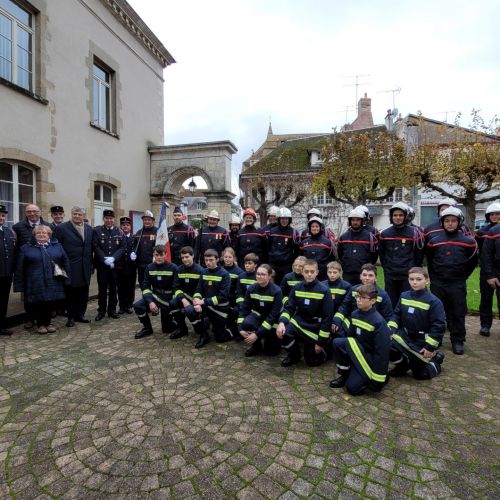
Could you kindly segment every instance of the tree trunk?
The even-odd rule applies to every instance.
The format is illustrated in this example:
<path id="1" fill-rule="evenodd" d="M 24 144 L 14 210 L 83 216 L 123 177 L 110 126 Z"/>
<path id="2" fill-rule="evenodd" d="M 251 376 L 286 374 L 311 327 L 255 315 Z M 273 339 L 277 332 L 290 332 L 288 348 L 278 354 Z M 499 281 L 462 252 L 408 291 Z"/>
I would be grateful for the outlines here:
<path id="1" fill-rule="evenodd" d="M 475 193 L 468 193 L 467 191 L 465 201 L 463 202 L 465 210 L 465 223 L 473 232 L 475 228 L 476 210 L 476 206 Z"/>

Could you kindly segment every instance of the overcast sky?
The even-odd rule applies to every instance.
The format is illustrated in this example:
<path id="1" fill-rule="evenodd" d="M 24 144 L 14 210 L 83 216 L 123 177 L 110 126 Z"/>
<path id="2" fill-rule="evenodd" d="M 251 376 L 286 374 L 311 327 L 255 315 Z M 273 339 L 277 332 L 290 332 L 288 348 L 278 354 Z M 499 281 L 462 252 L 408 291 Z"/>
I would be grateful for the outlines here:
<path id="1" fill-rule="evenodd" d="M 486 119 L 498 114 L 500 106 L 500 0 L 422 0 L 418 1 L 366 0 L 346 1 L 327 0 L 128 0 L 133 7 L 163 43 L 177 62 L 165 70 L 165 144 L 172 144 L 230 139 L 240 151 L 233 157 L 234 191 L 242 162 L 265 140 L 270 118 L 274 133 L 327 132 L 346 123 L 345 107 L 349 106 L 347 121 L 355 119 L 355 75 L 359 75 L 358 99 L 365 91 L 371 99 L 374 123 L 383 123 L 386 110 L 393 107 L 393 94 L 387 90 L 401 88 L 395 96 L 395 105 L 403 115 L 420 111 L 434 119 L 452 121 L 458 111 L 468 115 L 473 107 L 481 110 Z"/>

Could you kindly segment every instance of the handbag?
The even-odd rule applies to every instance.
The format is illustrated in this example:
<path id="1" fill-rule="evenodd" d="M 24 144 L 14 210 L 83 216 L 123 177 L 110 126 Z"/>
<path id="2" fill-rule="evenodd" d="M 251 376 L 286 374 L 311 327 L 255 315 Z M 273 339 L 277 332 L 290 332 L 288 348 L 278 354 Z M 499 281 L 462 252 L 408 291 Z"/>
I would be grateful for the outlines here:
<path id="1" fill-rule="evenodd" d="M 45 248 L 46 247 L 42 247 L 50 260 L 52 264 L 53 268 L 53 276 L 54 278 L 67 279 L 68 275 L 64 268 L 63 268 L 52 259 L 50 255 Z"/>

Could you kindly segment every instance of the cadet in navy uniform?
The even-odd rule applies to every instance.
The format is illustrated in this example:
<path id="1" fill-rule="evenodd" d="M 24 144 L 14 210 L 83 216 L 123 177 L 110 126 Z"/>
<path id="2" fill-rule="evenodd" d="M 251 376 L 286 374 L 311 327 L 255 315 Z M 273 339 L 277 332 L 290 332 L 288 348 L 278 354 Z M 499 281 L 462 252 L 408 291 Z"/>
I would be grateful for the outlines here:
<path id="1" fill-rule="evenodd" d="M 190 246 L 181 248 L 180 253 L 182 264 L 178 267 L 173 286 L 174 292 L 174 298 L 176 302 L 176 306 L 179 310 L 179 320 L 178 322 L 179 330 L 170 335 L 170 339 L 176 339 L 188 335 L 188 330 L 186 324 L 186 312 L 193 303 L 193 297 L 198 285 L 202 273 L 204 268 L 194 262 L 194 250 Z"/>
<path id="2" fill-rule="evenodd" d="M 384 270 L 385 289 L 391 300 L 393 307 L 395 307 L 402 292 L 409 290 L 409 286 L 407 274 L 409 269 L 416 266 L 421 266 L 424 258 L 424 241 L 422 233 L 415 227 L 408 224 L 410 211 L 408 206 L 401 202 L 397 202 L 389 210 L 389 218 L 392 225 L 379 233 L 379 253 L 382 266 Z"/>
<path id="3" fill-rule="evenodd" d="M 268 264 L 261 264 L 258 268 L 256 274 L 257 283 L 249 287 L 246 293 L 245 298 L 239 309 L 238 325 L 239 333 L 243 338 L 245 344 L 250 347 L 245 352 L 246 357 L 254 356 L 263 351 L 268 355 L 278 355 L 281 349 L 281 343 L 276 334 L 276 323 L 279 317 L 282 304 L 282 293 L 280 288 L 272 282 L 273 270 Z"/>
<path id="4" fill-rule="evenodd" d="M 236 305 L 238 305 L 244 301 L 245 295 L 248 288 L 256 282 L 256 270 L 259 263 L 259 258 L 255 253 L 250 253 L 245 256 L 243 265 L 244 271 L 239 274 L 239 279 L 236 291 Z"/>
<path id="5" fill-rule="evenodd" d="M 237 292 L 239 285 L 239 276 L 245 272 L 237 265 L 236 254 L 232 247 L 227 247 L 223 252 L 223 259 L 224 269 L 229 272 L 231 280 L 230 295 L 230 300 L 228 316 L 226 323 L 226 327 L 231 333 L 235 340 L 238 341 L 244 340 L 239 334 L 237 326 L 238 312 L 238 305 L 236 301 L 237 297 Z"/>
<path id="6" fill-rule="evenodd" d="M 329 288 L 332 296 L 333 304 L 333 315 L 335 315 L 343 304 L 349 301 L 352 296 L 351 291 L 352 287 L 350 283 L 342 279 L 342 267 L 340 263 L 336 261 L 328 263 L 327 270 L 328 279 L 322 282 L 326 286 Z M 332 333 L 336 333 L 339 328 L 332 320 Z"/>
<path id="7" fill-rule="evenodd" d="M 125 252 L 123 256 L 115 262 L 115 266 L 116 272 L 119 310 L 117 314 L 133 314 L 133 304 L 135 300 L 136 275 L 137 273 L 135 261 L 131 260 L 130 256 L 134 252 L 136 241 L 132 232 L 131 219 L 125 216 L 120 218 L 120 227 L 124 234 L 125 246 Z"/>
<path id="8" fill-rule="evenodd" d="M 143 326 L 142 329 L 135 334 L 135 339 L 139 339 L 151 335 L 153 331 L 149 313 L 154 315 L 161 314 L 161 324 L 163 333 L 171 334 L 175 331 L 178 325 L 174 318 L 178 316 L 178 310 L 173 299 L 173 284 L 177 266 L 172 263 L 166 262 L 165 257 L 166 250 L 164 245 L 156 245 L 153 249 L 153 262 L 148 265 L 145 271 L 144 278 L 143 298 L 134 303 L 134 310 Z"/>
<path id="9" fill-rule="evenodd" d="M 49 224 L 51 228 L 54 232 L 55 228 L 64 222 L 65 213 L 64 212 L 64 208 L 61 206 L 55 205 L 57 206 L 54 206 L 50 207 L 50 211 L 53 222 Z"/>
<path id="10" fill-rule="evenodd" d="M 332 312 L 333 304 L 330 291 L 327 287 L 318 281 L 318 265 L 316 261 L 309 259 L 304 262 L 303 272 L 304 280 L 293 287 L 279 319 L 279 324 L 275 334 L 282 340 L 282 346 L 288 354 L 280 364 L 285 367 L 298 363 L 301 357 L 301 353 L 298 342 L 304 343 L 304 358 L 308 366 L 318 366 L 325 362 L 327 358 L 326 350 L 330 335 L 332 320 Z"/>
<path id="11" fill-rule="evenodd" d="M 225 327 L 229 308 L 230 276 L 228 272 L 222 267 L 218 265 L 219 257 L 217 251 L 213 249 L 209 249 L 205 251 L 204 259 L 206 268 L 202 274 L 196 291 L 194 295 L 193 304 L 186 311 L 195 331 L 200 337 L 198 341 L 195 345 L 195 348 L 201 348 L 207 344 L 210 340 L 205 323 L 205 317 L 208 317 L 212 326 L 212 330 L 216 341 L 220 343 L 229 341 L 232 337 Z"/>
<path id="12" fill-rule="evenodd" d="M 330 381 L 330 387 L 335 388 L 345 387 L 350 394 L 355 395 L 360 394 L 367 388 L 378 393 L 384 386 L 387 380 L 387 373 L 391 343 L 390 330 L 386 322 L 375 308 L 377 293 L 377 289 L 374 284 L 360 286 L 356 297 L 357 307 L 349 320 L 350 325 L 346 337 L 336 338 L 332 341 L 339 377 Z"/>
<path id="13" fill-rule="evenodd" d="M 183 213 L 180 207 L 175 207 L 173 213 L 174 224 L 167 228 L 168 233 L 172 262 L 178 266 L 182 264 L 180 252 L 181 248 L 188 246 L 194 247 L 195 241 L 195 236 L 194 229 L 190 226 L 184 223 L 182 219 L 183 217 Z"/>
<path id="14" fill-rule="evenodd" d="M 392 319 L 387 323 L 392 332 L 392 342 L 390 360 L 396 365 L 388 374 L 393 377 L 404 376 L 410 368 L 415 379 L 432 379 L 440 373 L 444 355 L 438 348 L 441 344 L 446 327 L 446 319 L 443 305 L 441 301 L 426 289 L 429 279 L 427 272 L 419 267 L 409 269 L 408 278 L 412 290 L 403 292 L 395 308 Z"/>
<path id="15" fill-rule="evenodd" d="M 115 219 L 115 215 L 113 210 L 103 210 L 103 225 L 95 227 L 93 233 L 93 244 L 95 255 L 95 264 L 97 271 L 98 293 L 98 312 L 95 319 L 97 321 L 103 320 L 107 311 L 108 316 L 115 319 L 120 317 L 115 310 L 118 302 L 117 295 L 115 266 L 115 262 L 121 258 L 125 253 L 126 249 L 126 244 L 122 230 L 114 225 Z"/>
<path id="16" fill-rule="evenodd" d="M 464 343 L 466 335 L 465 318 L 467 311 L 466 294 L 467 296 L 466 281 L 478 263 L 477 244 L 473 237 L 465 235 L 460 229 L 464 219 L 461 211 L 455 207 L 449 207 L 441 212 L 441 223 L 444 230 L 435 234 L 426 245 L 426 251 L 431 282 L 430 290 L 443 302 L 446 314 L 447 324 L 449 329 L 453 352 L 458 355 L 464 355 Z"/>
<path id="17" fill-rule="evenodd" d="M 8 213 L 5 205 L 0 205 L 0 335 L 10 335 L 13 333 L 6 329 L 5 321 L 6 317 L 13 274 L 14 274 L 15 260 L 16 242 L 17 238 L 15 232 L 6 225 L 6 217 Z"/>
<path id="18" fill-rule="evenodd" d="M 218 212 L 213 210 L 207 215 L 207 225 L 201 228 L 196 238 L 195 247 L 195 261 L 200 263 L 200 265 L 205 266 L 204 259 L 205 250 L 211 249 L 215 250 L 220 258 L 224 249 L 228 246 L 230 246 L 230 239 L 229 234 L 226 229 L 218 225 L 220 218 Z"/>
<path id="19" fill-rule="evenodd" d="M 294 286 L 303 280 L 302 272 L 304 263 L 307 259 L 303 256 L 298 256 L 295 260 L 293 264 L 292 271 L 284 276 L 281 283 L 281 287 L 283 298 L 283 306 L 288 300 L 289 295 L 292 288 Z"/>
<path id="20" fill-rule="evenodd" d="M 143 289 L 143 284 L 145 269 L 153 260 L 153 249 L 156 244 L 156 240 L 158 228 L 154 224 L 155 219 L 153 213 L 147 209 L 142 216 L 143 227 L 135 233 L 135 247 L 134 251 L 131 255 L 131 260 L 136 260 L 138 279 L 139 286 Z"/>

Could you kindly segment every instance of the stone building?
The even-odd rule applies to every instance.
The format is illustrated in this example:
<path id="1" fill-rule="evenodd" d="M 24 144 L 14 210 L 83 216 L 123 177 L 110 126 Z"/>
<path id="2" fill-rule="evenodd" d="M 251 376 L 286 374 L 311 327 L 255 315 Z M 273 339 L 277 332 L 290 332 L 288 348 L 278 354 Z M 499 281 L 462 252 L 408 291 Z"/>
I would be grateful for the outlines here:
<path id="1" fill-rule="evenodd" d="M 73 204 L 84 206 L 92 223 L 101 222 L 103 209 L 113 208 L 117 215 L 141 213 L 150 206 L 150 156 L 147 147 L 162 144 L 164 139 L 163 70 L 175 61 L 168 51 L 125 0 L 1 0 L 0 5 L 0 123 L 0 203 L 8 205 L 10 224 L 23 217 L 25 205 L 33 202 L 40 205 L 45 218 L 52 204 L 64 205 L 67 212 Z"/>

